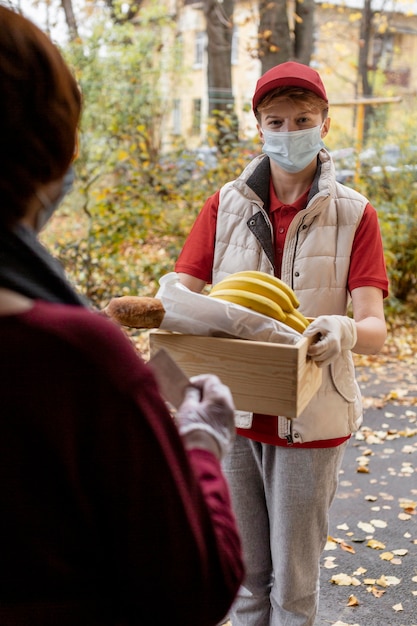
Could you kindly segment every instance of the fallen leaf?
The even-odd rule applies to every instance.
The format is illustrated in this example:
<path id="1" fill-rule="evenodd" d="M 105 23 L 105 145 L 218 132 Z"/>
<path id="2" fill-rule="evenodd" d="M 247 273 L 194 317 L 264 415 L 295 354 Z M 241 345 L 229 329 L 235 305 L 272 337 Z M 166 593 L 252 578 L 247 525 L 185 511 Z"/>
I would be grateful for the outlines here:
<path id="1" fill-rule="evenodd" d="M 374 539 L 370 539 L 367 544 L 367 546 L 373 549 L 377 550 L 384 549 L 386 545 L 379 541 Z"/>
<path id="2" fill-rule="evenodd" d="M 329 537 L 326 543 L 324 550 L 327 551 L 332 550 L 336 550 L 337 548 L 337 544 L 334 540 L 333 538 Z"/>
<path id="3" fill-rule="evenodd" d="M 372 534 L 375 532 L 375 529 L 371 524 L 363 522 L 360 522 L 357 524 L 360 529 L 367 533 Z"/>
<path id="4" fill-rule="evenodd" d="M 351 596 L 350 594 L 347 604 L 347 606 L 359 606 L 359 602 L 356 596 L 352 594 Z"/>
<path id="5" fill-rule="evenodd" d="M 371 525 L 377 528 L 383 528 L 387 527 L 387 522 L 386 522 L 382 520 L 374 519 L 376 520 L 371 520 L 371 522 L 369 523 L 373 524 Z"/>
<path id="6" fill-rule="evenodd" d="M 416 509 L 414 508 L 404 508 L 404 512 L 411 515 L 416 515 L 417 513 Z"/>
<path id="7" fill-rule="evenodd" d="M 405 556 L 408 552 L 408 550 L 406 549 L 397 549 L 392 551 L 393 554 L 399 556 Z"/>
<path id="8" fill-rule="evenodd" d="M 331 582 L 337 585 L 344 586 L 357 586 L 361 584 L 361 583 L 357 578 L 349 576 L 349 575 L 341 573 L 342 574 L 337 574 L 332 577 L 330 581 Z"/>
<path id="9" fill-rule="evenodd" d="M 407 521 L 407 520 L 411 519 L 411 515 L 409 514 L 404 513 L 400 513 L 398 516 L 399 519 L 403 521 Z"/>
<path id="10" fill-rule="evenodd" d="M 403 607 L 401 603 L 399 603 L 397 604 L 392 607 L 396 612 L 401 611 L 403 611 Z"/>
<path id="11" fill-rule="evenodd" d="M 371 592 L 374 597 L 378 598 L 382 597 L 385 593 L 385 590 L 377 588 L 378 587 L 372 587 Z"/>
<path id="12" fill-rule="evenodd" d="M 340 544 L 341 549 L 345 551 L 350 553 L 355 554 L 355 551 L 353 547 L 346 543 L 347 542 L 341 541 Z"/>
<path id="13" fill-rule="evenodd" d="M 381 560 L 390 561 L 394 558 L 394 554 L 391 552 L 385 552 L 380 555 Z"/>
<path id="14" fill-rule="evenodd" d="M 383 586 L 394 586 L 400 584 L 401 581 L 402 580 L 394 576 L 386 576 L 382 575 L 381 578 L 376 581 L 378 585 Z"/>

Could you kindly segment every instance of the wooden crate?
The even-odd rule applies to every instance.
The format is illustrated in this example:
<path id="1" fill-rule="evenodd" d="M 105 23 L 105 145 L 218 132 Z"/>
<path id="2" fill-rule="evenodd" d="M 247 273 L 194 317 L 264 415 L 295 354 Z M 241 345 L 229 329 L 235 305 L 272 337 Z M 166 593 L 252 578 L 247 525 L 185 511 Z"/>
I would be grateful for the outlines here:
<path id="1" fill-rule="evenodd" d="M 303 410 L 321 385 L 322 375 L 321 369 L 307 357 L 307 349 L 311 340 L 303 337 L 294 345 L 290 345 L 181 334 L 158 330 L 150 332 L 149 337 L 151 357 L 162 347 L 167 351 L 188 376 L 206 373 L 216 374 L 232 391 L 236 409 L 272 415 L 281 415 L 291 418 L 297 417 Z"/>

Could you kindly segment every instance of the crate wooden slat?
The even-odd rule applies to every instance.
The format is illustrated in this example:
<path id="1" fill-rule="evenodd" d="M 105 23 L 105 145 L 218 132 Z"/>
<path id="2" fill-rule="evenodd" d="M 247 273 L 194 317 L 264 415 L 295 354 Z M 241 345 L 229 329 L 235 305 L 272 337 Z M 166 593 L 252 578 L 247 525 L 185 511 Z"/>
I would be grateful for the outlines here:
<path id="1" fill-rule="evenodd" d="M 323 372 L 307 357 L 307 350 L 310 340 L 302 336 L 295 345 L 289 345 L 242 340 L 181 334 L 158 330 L 150 332 L 149 337 L 151 356 L 161 348 L 166 349 L 188 376 L 206 373 L 216 374 L 231 389 L 237 410 L 276 415 L 283 415 L 293 419 L 301 413 L 320 386 Z"/>

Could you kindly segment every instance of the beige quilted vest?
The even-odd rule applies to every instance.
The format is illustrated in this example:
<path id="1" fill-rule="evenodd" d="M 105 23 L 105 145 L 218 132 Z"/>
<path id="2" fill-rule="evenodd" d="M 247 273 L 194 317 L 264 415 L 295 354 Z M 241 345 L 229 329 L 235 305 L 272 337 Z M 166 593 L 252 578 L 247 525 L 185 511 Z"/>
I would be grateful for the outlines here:
<path id="1" fill-rule="evenodd" d="M 323 149 L 319 155 L 321 163 L 307 207 L 296 215 L 289 228 L 285 242 L 281 278 L 294 289 L 300 301 L 300 310 L 305 316 L 314 317 L 324 314 L 346 314 L 350 298 L 346 285 L 354 236 L 368 201 L 362 195 L 336 182 L 333 164 L 328 153 Z M 260 155 L 251 162 L 238 179 L 225 185 L 220 192 L 213 271 L 213 284 L 232 273 L 244 269 L 256 269 L 273 274 L 272 229 L 261 195 L 265 196 L 269 187 L 269 163 L 265 155 Z M 333 363 L 324 369 L 322 384 L 317 394 L 298 418 L 293 421 L 278 415 L 278 433 L 290 442 L 304 442 L 342 437 L 357 431 L 362 421 L 361 395 L 355 377 L 351 351 L 346 351 Z M 251 424 L 251 415 L 237 412 L 237 425 L 248 429 Z"/>

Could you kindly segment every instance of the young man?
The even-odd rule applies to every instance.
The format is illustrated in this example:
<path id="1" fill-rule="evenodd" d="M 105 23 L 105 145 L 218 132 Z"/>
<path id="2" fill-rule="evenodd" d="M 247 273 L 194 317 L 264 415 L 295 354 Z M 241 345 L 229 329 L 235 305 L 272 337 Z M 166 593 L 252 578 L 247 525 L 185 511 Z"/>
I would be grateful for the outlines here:
<path id="1" fill-rule="evenodd" d="M 289 284 L 297 293 L 302 314 L 316 319 L 304 333 L 309 336 L 320 332 L 321 340 L 310 347 L 310 355 L 323 369 L 323 382 L 319 391 L 300 417 L 292 421 L 283 416 L 254 415 L 237 429 L 238 435 L 232 451 L 224 463 L 243 540 L 246 568 L 246 578 L 230 615 L 233 626 L 313 626 L 317 611 L 319 587 L 319 560 L 327 538 L 329 509 L 335 493 L 344 450 L 351 433 L 359 428 L 362 417 L 360 394 L 355 378 L 351 351 L 367 354 L 379 352 L 386 338 L 383 298 L 387 295 L 388 283 L 376 211 L 361 194 L 336 182 L 334 165 L 322 142 L 330 127 L 326 90 L 318 73 L 310 67 L 288 61 L 273 68 L 259 78 L 253 99 L 253 108 L 264 153 L 255 158 L 235 181 L 230 182 L 207 200 L 191 231 L 175 267 L 183 284 L 195 291 L 201 291 L 206 283 L 216 283 L 227 275 L 240 270 L 255 269 L 274 274 Z M 353 319 L 347 316 L 347 307 L 352 302 Z"/>

